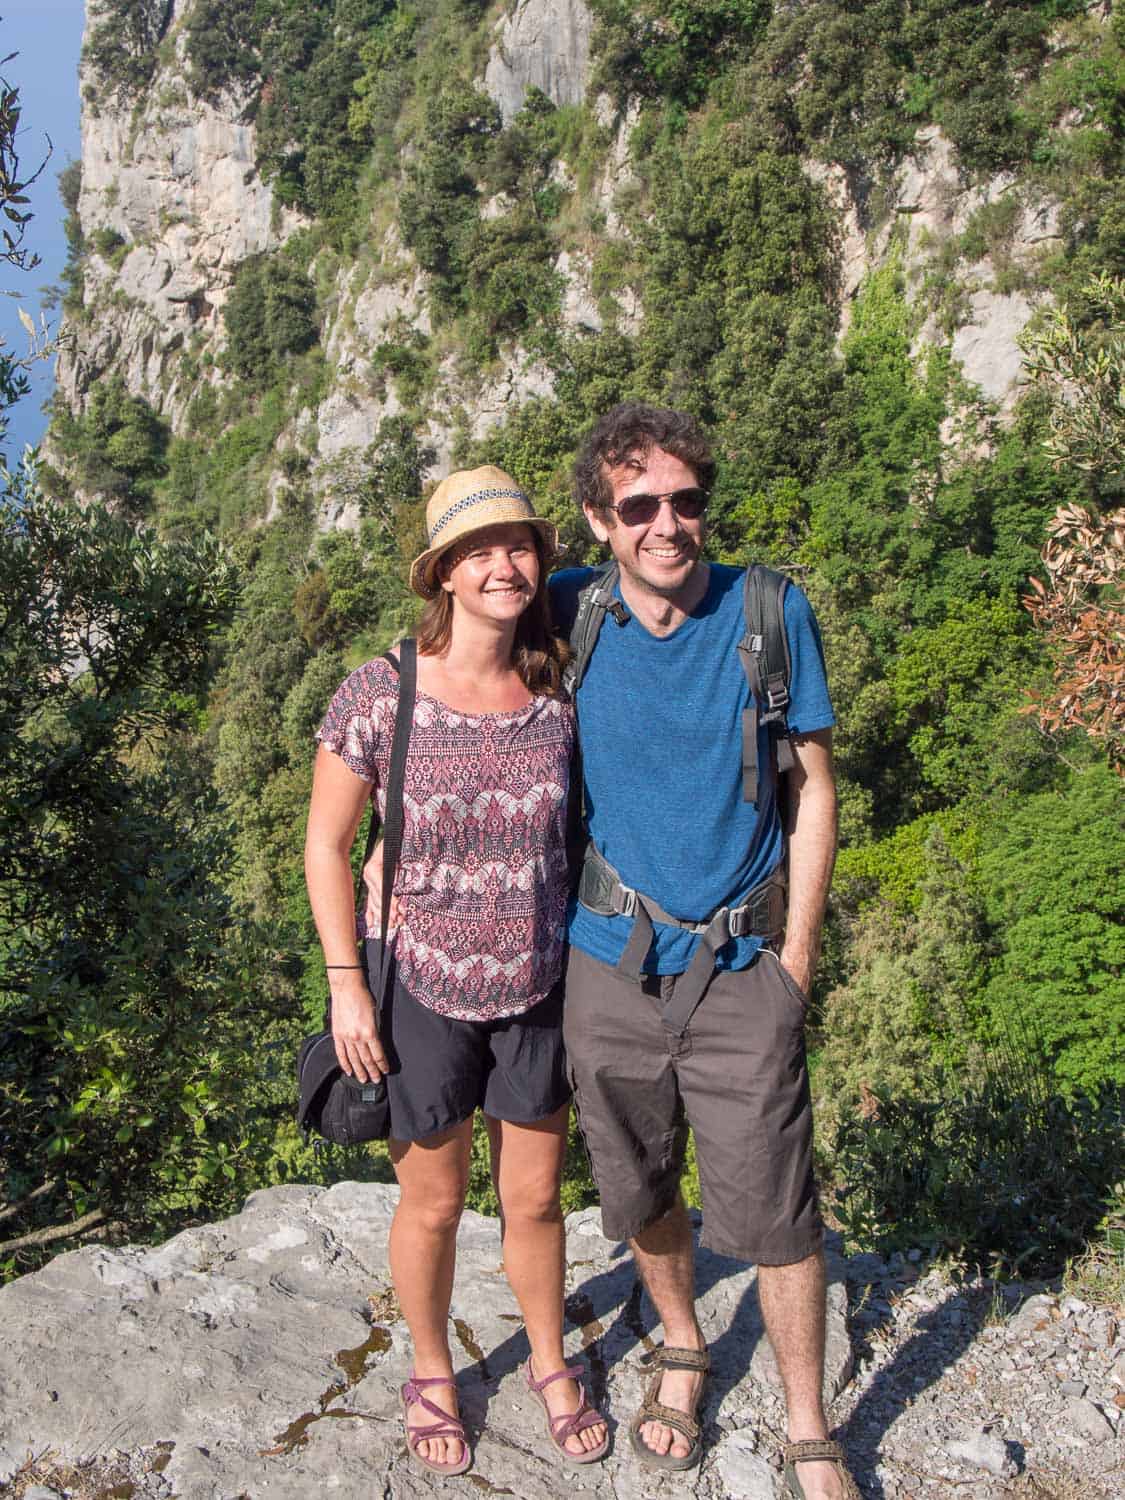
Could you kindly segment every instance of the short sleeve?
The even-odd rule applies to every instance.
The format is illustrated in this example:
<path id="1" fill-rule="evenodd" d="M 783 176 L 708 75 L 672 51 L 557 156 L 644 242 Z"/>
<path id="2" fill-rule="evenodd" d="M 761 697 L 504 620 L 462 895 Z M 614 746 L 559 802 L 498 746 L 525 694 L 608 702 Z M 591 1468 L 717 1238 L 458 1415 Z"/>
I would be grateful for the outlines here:
<path id="1" fill-rule="evenodd" d="M 397 686 L 392 669 L 384 659 L 379 658 L 356 669 L 339 687 L 316 734 L 316 739 L 341 759 L 355 774 L 372 783 L 378 781 L 378 757 L 385 738 L 388 719 L 393 723 L 394 708 L 397 702 Z"/>
<path id="2" fill-rule="evenodd" d="M 836 721 L 829 693 L 822 641 L 816 617 L 806 595 L 798 586 L 792 585 L 786 590 L 784 612 L 791 660 L 790 704 L 788 714 L 789 729 L 792 733 L 805 734 L 832 727 Z"/>

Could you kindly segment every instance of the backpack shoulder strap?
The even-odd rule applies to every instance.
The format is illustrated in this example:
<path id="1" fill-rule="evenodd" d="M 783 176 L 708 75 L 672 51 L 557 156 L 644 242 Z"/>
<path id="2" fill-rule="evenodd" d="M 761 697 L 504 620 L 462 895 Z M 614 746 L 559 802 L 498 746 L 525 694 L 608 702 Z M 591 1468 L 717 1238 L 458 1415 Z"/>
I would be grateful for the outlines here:
<path id="1" fill-rule="evenodd" d="M 573 699 L 582 683 L 589 661 L 597 642 L 606 612 L 613 603 L 613 593 L 618 581 L 619 571 L 616 561 L 612 560 L 597 568 L 590 580 L 578 593 L 575 618 L 569 636 L 571 655 L 563 673 L 562 684 L 567 695 Z"/>
<path id="2" fill-rule="evenodd" d="M 737 648 L 750 689 L 752 701 L 743 714 L 743 796 L 746 801 L 757 802 L 759 786 L 757 735 L 759 723 L 768 727 L 777 749 L 777 766 L 780 774 L 792 767 L 792 752 L 788 737 L 787 714 L 790 698 L 791 663 L 783 608 L 789 580 L 782 574 L 757 563 L 747 568 L 744 578 L 743 601 L 745 632 Z"/>

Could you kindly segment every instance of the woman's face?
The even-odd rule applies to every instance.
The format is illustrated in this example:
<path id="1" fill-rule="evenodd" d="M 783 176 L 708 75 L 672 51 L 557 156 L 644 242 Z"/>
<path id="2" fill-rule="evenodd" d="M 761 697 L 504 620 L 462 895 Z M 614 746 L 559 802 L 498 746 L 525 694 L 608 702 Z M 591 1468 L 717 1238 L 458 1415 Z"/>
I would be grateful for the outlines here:
<path id="1" fill-rule="evenodd" d="M 472 616 L 502 622 L 517 619 L 532 601 L 539 583 L 540 565 L 532 527 L 522 523 L 502 523 L 475 532 L 453 547 L 440 566 L 441 585 L 452 595 L 456 605 Z"/>

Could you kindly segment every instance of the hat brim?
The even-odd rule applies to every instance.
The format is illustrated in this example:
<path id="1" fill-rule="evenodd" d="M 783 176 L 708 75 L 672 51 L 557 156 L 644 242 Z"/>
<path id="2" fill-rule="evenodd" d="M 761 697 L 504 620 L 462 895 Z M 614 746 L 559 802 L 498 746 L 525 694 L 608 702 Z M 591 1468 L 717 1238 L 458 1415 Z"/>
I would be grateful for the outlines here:
<path id="1" fill-rule="evenodd" d="M 533 528 L 542 539 L 548 565 L 561 552 L 557 527 L 545 518 L 529 515 L 525 511 L 507 516 L 494 514 L 476 524 L 470 524 L 420 554 L 412 563 L 409 578 L 410 589 L 426 600 L 434 598 L 439 591 L 436 575 L 437 566 L 442 556 L 474 533 L 505 524 L 522 524 Z"/>

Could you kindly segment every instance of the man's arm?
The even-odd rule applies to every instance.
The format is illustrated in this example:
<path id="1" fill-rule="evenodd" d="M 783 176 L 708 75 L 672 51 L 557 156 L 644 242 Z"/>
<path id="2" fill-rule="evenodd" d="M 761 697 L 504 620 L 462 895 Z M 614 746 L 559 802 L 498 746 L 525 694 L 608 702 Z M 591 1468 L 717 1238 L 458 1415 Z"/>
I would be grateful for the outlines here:
<path id="1" fill-rule="evenodd" d="M 792 738 L 795 765 L 788 775 L 788 814 L 787 823 L 789 888 L 788 913 L 781 962 L 808 996 L 820 952 L 822 924 L 835 860 L 837 833 L 836 796 L 832 756 L 832 730 L 827 729 Z"/>

